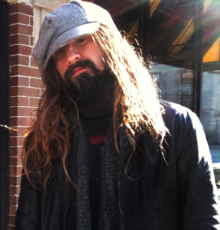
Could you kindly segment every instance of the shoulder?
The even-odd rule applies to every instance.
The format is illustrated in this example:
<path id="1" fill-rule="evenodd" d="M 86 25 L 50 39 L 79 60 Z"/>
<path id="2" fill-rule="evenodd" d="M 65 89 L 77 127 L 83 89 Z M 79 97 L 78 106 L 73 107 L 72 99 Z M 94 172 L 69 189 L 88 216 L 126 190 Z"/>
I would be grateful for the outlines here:
<path id="1" fill-rule="evenodd" d="M 192 159 L 194 155 L 195 162 L 200 162 L 203 158 L 203 163 L 208 161 L 210 166 L 211 160 L 209 148 L 205 135 L 202 125 L 199 119 L 196 114 L 187 108 L 177 104 L 164 101 L 160 103 L 164 106 L 165 112 L 164 116 L 163 116 L 166 127 L 168 128 L 170 133 L 169 136 L 170 139 L 173 144 L 173 148 L 174 148 L 177 156 L 182 157 L 187 158 Z"/>
<path id="2" fill-rule="evenodd" d="M 172 129 L 184 129 L 184 130 L 189 128 L 192 127 L 197 128 L 195 127 L 200 126 L 200 122 L 196 114 L 189 109 L 185 107 L 175 103 L 170 102 L 163 100 L 159 101 L 164 108 L 164 110 L 163 119 L 167 128 L 168 128 L 170 132 L 175 131 Z"/>

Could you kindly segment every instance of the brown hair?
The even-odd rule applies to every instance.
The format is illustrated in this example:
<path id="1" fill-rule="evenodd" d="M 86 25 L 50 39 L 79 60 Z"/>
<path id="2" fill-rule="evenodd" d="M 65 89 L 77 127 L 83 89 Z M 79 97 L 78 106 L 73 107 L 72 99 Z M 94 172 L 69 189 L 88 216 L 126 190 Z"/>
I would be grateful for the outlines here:
<path id="1" fill-rule="evenodd" d="M 45 186 L 48 180 L 53 173 L 53 167 L 52 160 L 58 158 L 62 159 L 63 168 L 66 176 L 66 180 L 70 180 L 65 164 L 69 148 L 69 124 L 68 119 L 63 111 L 62 105 L 62 101 L 60 96 L 62 91 L 62 80 L 58 72 L 55 67 L 55 64 L 52 57 L 48 63 L 46 72 L 47 76 L 47 82 L 46 89 L 40 100 L 37 112 L 37 116 L 30 127 L 27 130 L 25 136 L 22 153 L 22 159 L 23 167 L 24 171 L 30 181 L 30 174 L 33 173 L 35 174 L 39 182 Z"/>
<path id="2" fill-rule="evenodd" d="M 162 115 L 164 112 L 164 107 L 160 104 L 158 96 L 158 89 L 155 82 L 149 73 L 145 65 L 141 52 L 136 52 L 135 49 L 128 40 L 116 34 L 113 34 L 106 26 L 101 25 L 98 31 L 92 35 L 96 43 L 101 47 L 104 54 L 104 60 L 117 78 L 117 83 L 115 93 L 114 120 L 114 133 L 116 147 L 119 153 L 116 139 L 117 137 L 117 130 L 122 125 L 117 123 L 120 111 L 116 108 L 120 106 L 122 109 L 123 124 L 127 127 L 127 135 L 129 140 L 133 147 L 133 151 L 126 165 L 128 165 L 135 151 L 137 141 L 141 133 L 145 132 L 147 129 L 150 133 L 153 141 L 159 140 L 159 144 L 164 161 L 167 163 L 163 152 L 164 151 L 162 143 L 163 143 L 165 136 L 169 132 L 163 121 Z"/>
<path id="3" fill-rule="evenodd" d="M 134 51 L 134 48 L 123 38 L 119 35 L 115 35 L 106 27 L 102 25 L 92 36 L 94 40 L 101 48 L 104 55 L 103 59 L 115 75 L 117 79 L 115 94 L 114 119 L 114 128 L 115 144 L 118 151 L 117 140 L 117 131 L 120 125 L 117 117 L 122 116 L 122 122 L 127 128 L 127 134 L 130 141 L 133 146 L 133 155 L 137 140 L 140 134 L 148 129 L 154 141 L 159 139 L 161 151 L 163 149 L 162 145 L 165 136 L 168 131 L 162 119 L 163 108 L 159 101 L 157 93 L 157 88 L 144 64 L 142 57 Z M 37 175 L 38 180 L 44 185 L 47 183 L 48 179 L 53 173 L 53 168 L 52 159 L 58 158 L 62 159 L 63 168 L 66 176 L 66 181 L 71 181 L 67 171 L 65 162 L 67 157 L 69 146 L 69 124 L 68 119 L 62 110 L 62 104 L 60 96 L 62 89 L 61 78 L 55 67 L 52 58 L 47 65 L 47 83 L 46 90 L 40 101 L 36 120 L 27 131 L 27 135 L 24 142 L 24 147 L 22 153 L 22 159 L 24 170 L 30 180 L 30 173 L 34 171 Z M 31 170 L 27 166 L 29 157 L 33 160 L 34 164 Z M 121 110 L 117 110 L 120 106 Z"/>

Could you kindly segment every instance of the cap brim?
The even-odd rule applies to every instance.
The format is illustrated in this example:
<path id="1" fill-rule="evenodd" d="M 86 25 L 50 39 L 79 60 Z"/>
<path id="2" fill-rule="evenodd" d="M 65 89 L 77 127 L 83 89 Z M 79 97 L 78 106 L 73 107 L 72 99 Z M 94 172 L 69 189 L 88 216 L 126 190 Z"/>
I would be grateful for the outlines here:
<path id="1" fill-rule="evenodd" d="M 84 24 L 77 27 L 73 27 L 72 29 L 68 29 L 67 31 L 63 33 L 59 36 L 49 45 L 49 49 L 44 63 L 43 68 L 45 70 L 47 66 L 49 60 L 54 53 L 56 51 L 61 47 L 70 41 L 76 38 L 84 35 L 91 34 L 97 31 L 100 25 L 100 23 L 98 22 L 92 22 L 90 23 Z"/>

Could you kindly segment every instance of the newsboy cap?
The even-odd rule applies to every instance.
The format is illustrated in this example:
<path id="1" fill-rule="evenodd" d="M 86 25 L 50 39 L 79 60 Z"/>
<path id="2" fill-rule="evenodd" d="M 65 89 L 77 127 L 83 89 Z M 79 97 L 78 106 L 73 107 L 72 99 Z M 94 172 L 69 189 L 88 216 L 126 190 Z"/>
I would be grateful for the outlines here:
<path id="1" fill-rule="evenodd" d="M 43 82 L 46 84 L 46 76 L 45 71 L 49 60 L 55 51 L 70 41 L 76 38 L 84 35 L 91 34 L 98 30 L 100 24 L 105 25 L 110 28 L 115 35 L 119 35 L 120 34 L 113 21 L 110 15 L 106 10 L 95 4 L 90 2 L 86 2 L 79 0 L 74 0 L 63 5 L 56 10 L 48 14 L 45 18 L 40 29 L 39 38 L 33 52 L 33 57 L 37 62 Z"/>

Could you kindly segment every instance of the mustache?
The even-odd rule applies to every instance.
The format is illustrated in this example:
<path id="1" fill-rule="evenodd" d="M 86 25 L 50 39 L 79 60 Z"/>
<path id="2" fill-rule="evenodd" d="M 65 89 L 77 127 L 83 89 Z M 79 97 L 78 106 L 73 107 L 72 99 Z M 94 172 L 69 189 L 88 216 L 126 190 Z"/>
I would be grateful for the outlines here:
<path id="1" fill-rule="evenodd" d="M 74 73 L 76 68 L 78 68 L 83 67 L 81 68 L 89 67 L 91 71 L 92 71 L 94 75 L 97 75 L 101 73 L 101 72 L 97 67 L 91 60 L 87 59 L 83 60 L 80 60 L 70 66 L 69 66 L 64 75 L 64 80 L 68 83 L 72 82 L 71 81 L 71 77 L 72 77 Z"/>

